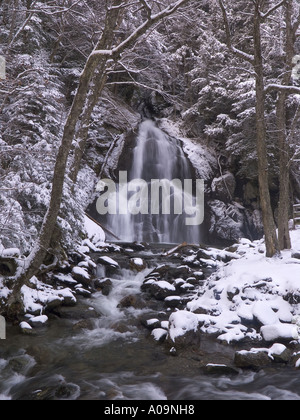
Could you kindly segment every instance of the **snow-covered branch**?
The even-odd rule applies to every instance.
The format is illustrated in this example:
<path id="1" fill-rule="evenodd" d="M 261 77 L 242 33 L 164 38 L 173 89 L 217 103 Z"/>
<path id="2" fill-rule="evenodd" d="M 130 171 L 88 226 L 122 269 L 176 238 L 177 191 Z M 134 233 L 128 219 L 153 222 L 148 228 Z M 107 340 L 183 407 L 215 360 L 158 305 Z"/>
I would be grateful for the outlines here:
<path id="1" fill-rule="evenodd" d="M 99 50 L 95 49 L 90 56 L 103 56 L 115 58 L 119 56 L 125 49 L 132 47 L 139 37 L 140 37 L 144 34 L 155 24 L 174 13 L 177 9 L 187 3 L 190 0 L 180 0 L 171 4 L 166 8 L 160 12 L 154 15 L 149 15 L 146 21 L 141 24 L 137 29 L 122 42 L 114 48 L 110 50 Z"/>
<path id="2" fill-rule="evenodd" d="M 221 8 L 222 11 L 225 28 L 226 36 L 226 40 L 228 48 L 237 56 L 240 58 L 249 62 L 252 64 L 254 63 L 254 56 L 251 55 L 233 46 L 229 20 L 226 8 L 223 0 L 219 0 L 219 4 Z"/>
<path id="3" fill-rule="evenodd" d="M 281 92 L 285 92 L 288 94 L 300 94 L 300 87 L 292 86 L 288 86 L 277 84 L 270 84 L 266 86 L 265 91 L 267 93 L 269 93 L 273 91 Z"/>
<path id="4" fill-rule="evenodd" d="M 262 20 L 264 21 L 278 9 L 284 5 L 286 1 L 287 0 L 284 0 L 280 2 L 273 7 L 267 12 L 261 15 Z"/>

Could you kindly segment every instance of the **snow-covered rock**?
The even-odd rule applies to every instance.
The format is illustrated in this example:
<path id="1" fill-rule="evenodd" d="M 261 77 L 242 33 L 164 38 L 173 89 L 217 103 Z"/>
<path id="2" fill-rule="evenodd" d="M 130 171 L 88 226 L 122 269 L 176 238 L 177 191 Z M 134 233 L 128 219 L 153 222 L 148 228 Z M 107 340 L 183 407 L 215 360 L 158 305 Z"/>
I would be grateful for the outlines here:
<path id="1" fill-rule="evenodd" d="M 197 315 L 202 333 L 217 334 L 220 340 L 230 343 L 247 339 L 277 342 L 299 339 L 298 328 L 300 324 L 300 299 L 299 274 L 300 270 L 299 261 L 291 258 L 291 251 L 284 251 L 281 258 L 267 259 L 262 252 L 264 248 L 264 241 L 256 241 L 242 240 L 232 248 L 239 259 L 233 259 L 228 263 L 223 262 L 219 263 L 217 270 L 206 282 L 197 289 L 197 294 L 193 300 L 187 304 L 187 309 Z M 300 248 L 300 229 L 291 232 L 294 250 Z M 261 331 L 257 326 L 262 326 Z"/>
<path id="2" fill-rule="evenodd" d="M 169 319 L 169 338 L 175 347 L 183 347 L 192 345 L 199 344 L 200 339 L 199 332 L 199 321 L 197 315 L 187 311 L 177 311 L 172 314 Z"/>
<path id="3" fill-rule="evenodd" d="M 285 341 L 297 340 L 300 338 L 297 326 L 290 324 L 283 324 L 277 323 L 279 324 L 267 325 L 262 327 L 261 329 L 261 333 L 264 340 L 268 342 Z"/>
<path id="4" fill-rule="evenodd" d="M 101 256 L 100 258 L 99 256 L 98 263 L 108 266 L 109 266 L 113 268 L 118 268 L 119 266 L 119 265 L 116 261 L 109 257 L 105 256 Z"/>

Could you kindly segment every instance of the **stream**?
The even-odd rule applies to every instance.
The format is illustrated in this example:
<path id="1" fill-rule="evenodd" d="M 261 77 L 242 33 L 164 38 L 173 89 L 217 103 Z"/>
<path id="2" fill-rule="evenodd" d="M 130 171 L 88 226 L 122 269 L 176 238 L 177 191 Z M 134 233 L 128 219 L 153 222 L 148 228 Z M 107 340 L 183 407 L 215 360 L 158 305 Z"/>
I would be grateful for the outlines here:
<path id="1" fill-rule="evenodd" d="M 201 367 L 207 363 L 232 363 L 235 348 L 223 345 L 208 337 L 203 336 L 199 350 L 194 353 L 190 351 L 182 351 L 175 357 L 171 355 L 167 346 L 156 342 L 147 330 L 141 324 L 142 319 L 150 319 L 155 315 L 167 320 L 169 314 L 163 304 L 149 299 L 141 309 L 130 308 L 118 308 L 119 302 L 129 294 L 137 297 L 141 296 L 140 288 L 144 278 L 151 270 L 148 268 L 140 273 L 125 269 L 119 269 L 112 277 L 113 287 L 110 295 L 104 296 L 100 291 L 88 299 L 80 298 L 77 306 L 102 315 L 88 319 L 81 319 L 82 313 L 75 308 L 70 308 L 71 314 L 63 318 L 53 317 L 47 326 L 37 330 L 37 334 L 33 336 L 21 335 L 18 327 L 9 326 L 7 332 L 7 340 L 1 341 L 0 354 L 0 400 L 200 400 L 275 400 L 300 399 L 300 379 L 299 372 L 291 369 L 274 367 L 258 372 L 242 371 L 237 375 L 208 375 L 203 373 Z M 135 254 L 157 265 L 158 255 L 149 250 Z M 98 266 L 98 275 L 102 274 L 103 266 Z M 80 320 L 82 328 L 78 328 Z"/>

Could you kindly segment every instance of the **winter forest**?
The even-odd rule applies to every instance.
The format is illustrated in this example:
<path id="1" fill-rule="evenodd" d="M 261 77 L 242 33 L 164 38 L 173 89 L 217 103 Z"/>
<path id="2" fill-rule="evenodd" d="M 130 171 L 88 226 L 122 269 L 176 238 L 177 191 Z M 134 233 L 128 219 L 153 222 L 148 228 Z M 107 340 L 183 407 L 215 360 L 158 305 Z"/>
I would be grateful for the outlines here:
<path id="1" fill-rule="evenodd" d="M 0 400 L 137 400 L 300 399 L 299 385 L 300 349 L 300 3 L 296 0 L 0 0 L 0 315 Z"/>

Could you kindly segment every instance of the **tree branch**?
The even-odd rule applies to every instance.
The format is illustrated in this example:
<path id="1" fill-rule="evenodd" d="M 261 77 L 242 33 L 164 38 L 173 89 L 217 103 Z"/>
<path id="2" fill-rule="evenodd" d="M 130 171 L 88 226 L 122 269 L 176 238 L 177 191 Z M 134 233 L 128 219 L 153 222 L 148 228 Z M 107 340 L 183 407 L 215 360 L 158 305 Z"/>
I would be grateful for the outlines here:
<path id="1" fill-rule="evenodd" d="M 265 87 L 265 93 L 269 93 L 273 91 L 281 92 L 285 92 L 288 94 L 300 94 L 300 87 L 293 86 L 289 86 L 274 84 L 270 84 Z"/>
<path id="2" fill-rule="evenodd" d="M 224 4 L 223 0 L 219 0 L 219 4 L 221 8 L 222 11 L 225 28 L 227 45 L 230 51 L 231 51 L 237 56 L 242 59 L 247 61 L 254 65 L 254 56 L 251 55 L 246 53 L 245 52 L 234 47 L 232 43 L 232 39 L 228 16 L 226 8 Z"/>
<path id="3" fill-rule="evenodd" d="M 261 19 L 264 21 L 274 12 L 279 8 L 283 6 L 285 4 L 286 0 L 285 0 L 281 1 L 281 2 L 277 4 L 273 7 L 267 12 L 266 13 L 261 15 Z"/>
<path id="4" fill-rule="evenodd" d="M 137 39 L 147 32 L 147 30 L 151 28 L 154 24 L 169 16 L 174 13 L 177 9 L 188 2 L 190 0 L 180 0 L 174 3 L 173 3 L 166 8 L 162 11 L 154 15 L 149 16 L 147 20 L 136 29 L 129 37 L 114 48 L 110 50 L 99 50 L 95 49 L 90 56 L 103 56 L 110 57 L 114 59 L 118 57 L 124 50 L 133 46 Z"/>

